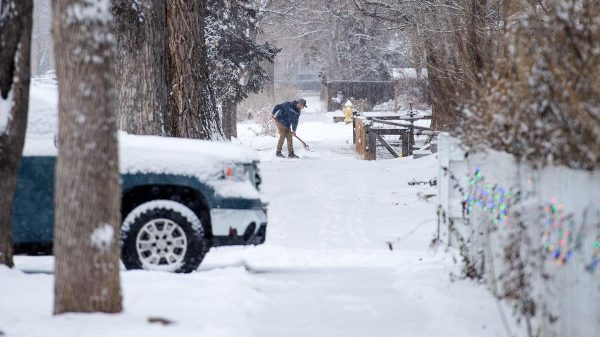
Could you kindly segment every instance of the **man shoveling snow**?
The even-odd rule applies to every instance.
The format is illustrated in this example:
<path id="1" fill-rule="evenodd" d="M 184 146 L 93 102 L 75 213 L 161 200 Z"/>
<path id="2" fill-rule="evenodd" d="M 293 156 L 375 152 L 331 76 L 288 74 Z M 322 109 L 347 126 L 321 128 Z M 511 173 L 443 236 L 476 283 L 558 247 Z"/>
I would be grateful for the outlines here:
<path id="1" fill-rule="evenodd" d="M 287 140 L 288 154 L 288 158 L 300 158 L 294 153 L 292 137 L 297 135 L 295 133 L 297 128 L 301 110 L 306 107 L 306 99 L 298 99 L 297 101 L 285 102 L 275 106 L 272 112 L 272 117 L 279 133 L 279 138 L 276 151 L 276 156 L 283 158 L 282 151 L 284 141 Z"/>

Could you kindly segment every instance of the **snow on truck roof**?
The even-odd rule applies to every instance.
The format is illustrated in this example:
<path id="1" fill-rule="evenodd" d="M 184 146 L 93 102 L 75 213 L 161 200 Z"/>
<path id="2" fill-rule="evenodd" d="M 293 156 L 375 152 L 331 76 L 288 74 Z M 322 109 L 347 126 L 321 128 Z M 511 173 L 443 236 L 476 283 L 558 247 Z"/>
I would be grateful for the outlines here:
<path id="1" fill-rule="evenodd" d="M 225 142 L 204 141 L 198 140 L 168 137 L 131 135 L 119 131 L 120 157 L 120 168 L 122 172 L 163 172 L 184 173 L 190 175 L 198 175 L 198 168 L 216 165 L 219 169 L 222 163 L 235 162 L 249 163 L 259 160 L 258 153 L 250 148 Z"/>
<path id="2" fill-rule="evenodd" d="M 131 135 L 121 131 L 119 135 L 119 142 L 121 165 L 121 171 L 136 170 L 141 167 L 162 166 L 170 168 L 166 171 L 172 171 L 174 167 L 197 166 L 206 167 L 212 163 L 235 162 L 241 162 L 248 163 L 259 160 L 258 153 L 250 148 L 226 142 L 207 141 L 168 137 Z M 33 79 L 30 88 L 29 115 L 25 145 L 23 154 L 29 156 L 57 156 L 57 149 L 54 143 L 58 128 L 58 89 L 56 85 L 48 84 Z"/>

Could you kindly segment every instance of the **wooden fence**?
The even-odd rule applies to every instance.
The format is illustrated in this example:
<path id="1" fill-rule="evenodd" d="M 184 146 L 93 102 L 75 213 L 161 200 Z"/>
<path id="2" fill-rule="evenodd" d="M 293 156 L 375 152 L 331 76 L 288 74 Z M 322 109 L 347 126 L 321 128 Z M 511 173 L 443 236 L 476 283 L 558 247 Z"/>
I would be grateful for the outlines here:
<path id="1" fill-rule="evenodd" d="M 418 120 L 431 119 L 431 116 L 417 116 L 416 114 L 402 115 L 359 115 L 355 114 L 353 118 L 353 140 L 355 145 L 355 149 L 359 156 L 365 160 L 377 160 L 377 147 L 382 147 L 395 158 L 413 155 L 413 151 L 415 148 L 415 135 L 433 135 L 434 133 L 430 128 L 413 125 Z M 384 136 L 398 136 L 397 141 L 393 142 L 385 139 Z M 400 145 L 400 152 L 393 147 L 398 144 Z"/>

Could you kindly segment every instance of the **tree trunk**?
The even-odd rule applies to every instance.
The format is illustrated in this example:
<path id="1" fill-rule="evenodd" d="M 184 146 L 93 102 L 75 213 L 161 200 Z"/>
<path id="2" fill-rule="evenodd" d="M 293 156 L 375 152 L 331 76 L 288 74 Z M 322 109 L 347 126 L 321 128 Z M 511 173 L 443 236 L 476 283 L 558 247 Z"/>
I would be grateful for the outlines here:
<path id="1" fill-rule="evenodd" d="M 229 101 L 222 102 L 222 125 L 225 138 L 229 140 L 233 137 L 237 137 L 237 104 L 233 102 Z"/>
<path id="2" fill-rule="evenodd" d="M 86 0 L 53 0 L 53 27 L 59 88 L 59 152 L 56 169 L 56 188 L 55 201 L 56 207 L 54 241 L 55 269 L 55 294 L 54 313 L 75 312 L 120 312 L 122 308 L 119 278 L 120 196 L 117 139 L 115 75 L 113 50 L 115 46 L 110 2 L 92 3 Z"/>
<path id="3" fill-rule="evenodd" d="M 169 68 L 169 87 L 170 93 L 168 115 L 168 133 L 173 136 L 189 138 L 206 139 L 222 139 L 223 137 L 216 105 L 210 88 L 207 64 L 207 52 L 204 37 L 204 16 L 206 12 L 206 0 L 167 0 L 167 13 Z"/>
<path id="4" fill-rule="evenodd" d="M 12 217 L 13 201 L 26 130 L 29 96 L 30 70 L 30 55 L 32 24 L 32 13 L 33 9 L 32 0 L 0 0 L 0 62 L 0 263 L 12 267 L 13 263 Z"/>
<path id="5" fill-rule="evenodd" d="M 238 103 L 233 103 L 231 109 L 231 115 L 230 113 L 231 119 L 231 137 L 236 138 L 238 137 L 237 130 L 237 109 Z"/>
<path id="6" fill-rule="evenodd" d="M 167 58 L 166 9 L 164 0 L 149 0 L 136 3 L 130 0 L 115 0 L 114 10 L 115 16 L 115 28 L 117 40 L 117 85 L 118 99 L 117 112 L 120 128 L 130 133 L 135 134 L 166 135 L 165 116 L 167 110 L 168 99 L 167 80 Z"/>
<path id="7" fill-rule="evenodd" d="M 487 6 L 486 0 L 471 0 L 471 5 L 468 13 L 470 22 L 466 26 L 466 36 L 462 39 L 466 45 L 467 57 L 469 64 L 467 65 L 470 69 L 473 77 L 472 82 L 473 85 L 483 85 L 484 72 L 487 70 L 487 63 L 491 61 L 491 46 L 484 34 L 487 26 L 485 9 Z"/>
<path id="8" fill-rule="evenodd" d="M 443 130 L 452 131 L 458 124 L 458 118 L 453 96 L 453 90 L 452 79 L 442 72 L 449 65 L 442 63 L 443 56 L 441 55 L 439 49 L 436 49 L 432 40 L 428 37 L 425 42 L 427 70 L 432 106 L 432 128 L 436 130 Z"/>

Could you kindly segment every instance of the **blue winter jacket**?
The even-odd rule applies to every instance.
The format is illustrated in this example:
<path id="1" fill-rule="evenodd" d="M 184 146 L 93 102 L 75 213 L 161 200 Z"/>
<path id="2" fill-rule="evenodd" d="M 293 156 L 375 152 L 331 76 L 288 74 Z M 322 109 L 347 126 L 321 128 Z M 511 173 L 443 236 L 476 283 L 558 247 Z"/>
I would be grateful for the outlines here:
<path id="1" fill-rule="evenodd" d="M 295 132 L 297 128 L 300 115 L 301 111 L 296 107 L 298 101 L 293 101 L 289 102 L 285 102 L 277 105 L 273 108 L 272 114 L 276 119 L 279 122 L 285 127 L 289 129 L 290 128 Z"/>

